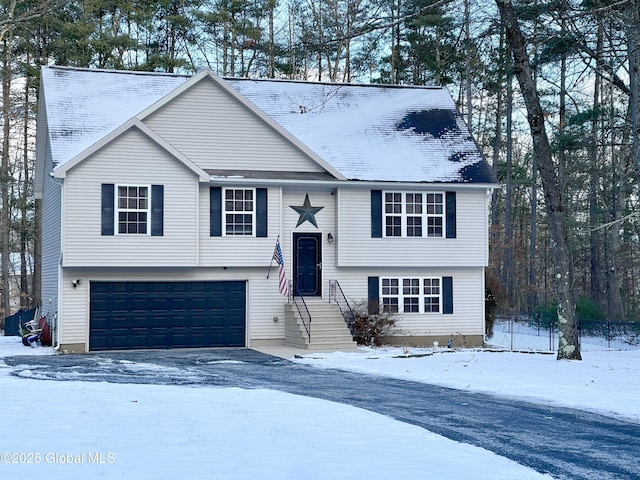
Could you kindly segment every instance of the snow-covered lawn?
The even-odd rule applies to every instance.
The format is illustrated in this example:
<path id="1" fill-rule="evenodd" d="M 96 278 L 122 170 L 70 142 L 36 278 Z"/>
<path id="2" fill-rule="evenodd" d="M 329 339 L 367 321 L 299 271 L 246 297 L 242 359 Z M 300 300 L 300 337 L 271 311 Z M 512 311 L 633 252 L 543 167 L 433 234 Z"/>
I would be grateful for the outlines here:
<path id="1" fill-rule="evenodd" d="M 121 478 L 148 479 L 177 478 L 252 479 L 387 479 L 396 478 L 471 479 L 551 479 L 490 452 L 448 440 L 420 428 L 354 407 L 274 391 L 227 388 L 42 381 L 9 376 L 10 368 L 0 360 L 0 478 Z M 323 367 L 349 369 L 469 389 L 491 391 L 503 395 L 527 397 L 606 412 L 640 421 L 640 408 L 637 404 L 640 392 L 640 350 L 618 351 L 584 347 L 584 362 L 559 362 L 551 355 L 410 349 L 364 349 L 357 353 L 310 355 L 296 361 Z M 52 354 L 52 349 L 23 347 L 18 337 L 0 337 L 0 355 Z M 394 358 L 409 353 L 414 357 Z"/>
<path id="2" fill-rule="evenodd" d="M 625 418 L 640 423 L 640 349 L 621 342 L 613 344 L 608 348 L 607 343 L 599 339 L 582 338 L 582 361 L 557 361 L 555 353 L 549 351 L 549 335 L 543 331 L 539 336 L 536 330 L 516 323 L 514 335 L 497 330 L 490 342 L 498 346 L 511 347 L 512 339 L 518 349 L 535 353 L 495 352 L 469 349 L 454 351 L 442 347 L 430 349 L 406 348 L 380 348 L 366 349 L 358 353 L 305 354 L 299 362 L 324 368 L 335 368 L 357 372 L 386 376 L 456 388 L 577 408 Z"/>

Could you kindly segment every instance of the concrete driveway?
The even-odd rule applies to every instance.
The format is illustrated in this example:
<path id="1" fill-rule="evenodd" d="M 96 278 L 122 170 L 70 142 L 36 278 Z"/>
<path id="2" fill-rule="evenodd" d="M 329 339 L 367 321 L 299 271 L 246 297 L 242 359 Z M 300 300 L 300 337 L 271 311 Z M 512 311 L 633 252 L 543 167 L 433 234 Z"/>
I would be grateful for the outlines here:
<path id="1" fill-rule="evenodd" d="M 8 357 L 4 359 L 16 375 L 25 370 L 31 370 L 31 377 L 61 381 L 70 380 L 157 384 L 186 385 L 273 389 L 347 404 L 390 416 L 401 421 L 419 426 L 454 440 L 479 446 L 559 479 L 573 480 L 640 479 L 640 425 L 573 409 L 553 407 L 419 383 L 333 370 L 317 369 L 289 361 L 283 358 L 248 349 L 206 349 L 120 352 L 79 355 L 60 355 L 41 357 Z"/>

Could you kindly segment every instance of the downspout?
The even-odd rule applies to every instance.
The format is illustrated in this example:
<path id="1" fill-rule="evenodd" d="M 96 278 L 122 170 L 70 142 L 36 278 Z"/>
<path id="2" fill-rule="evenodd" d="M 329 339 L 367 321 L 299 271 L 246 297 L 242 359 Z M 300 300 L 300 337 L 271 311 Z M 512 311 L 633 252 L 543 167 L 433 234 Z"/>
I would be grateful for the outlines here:
<path id="1" fill-rule="evenodd" d="M 195 253 L 194 263 L 195 267 L 200 267 L 200 258 L 201 254 L 200 249 L 200 207 L 201 187 L 199 179 L 196 178 L 195 183 L 195 221 Z"/>
<path id="2" fill-rule="evenodd" d="M 487 345 L 488 341 L 487 334 L 486 317 L 487 313 L 486 306 L 486 297 L 487 293 L 486 282 L 486 273 L 489 262 L 490 250 L 489 240 L 491 236 L 489 231 L 490 225 L 489 221 L 491 213 L 491 207 L 490 206 L 493 195 L 494 187 L 489 187 L 486 191 L 486 196 L 487 200 L 485 203 L 485 225 L 486 239 L 484 264 L 482 268 L 481 283 L 481 294 L 482 330 L 483 348 Z"/>

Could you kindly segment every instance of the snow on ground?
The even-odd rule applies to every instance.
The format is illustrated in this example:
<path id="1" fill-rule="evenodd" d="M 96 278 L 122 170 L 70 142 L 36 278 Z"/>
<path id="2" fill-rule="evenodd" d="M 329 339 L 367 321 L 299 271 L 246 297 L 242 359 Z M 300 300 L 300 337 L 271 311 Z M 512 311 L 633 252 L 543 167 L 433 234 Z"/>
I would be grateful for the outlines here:
<path id="1" fill-rule="evenodd" d="M 550 479 L 515 463 L 479 448 L 451 441 L 422 429 L 350 406 L 268 390 L 244 390 L 236 388 L 213 388 L 24 380 L 0 374 L 0 388 L 3 392 L 3 410 L 0 414 L 3 434 L 0 445 L 0 476 L 11 479 L 116 478 L 134 479 L 191 478 L 232 479 L 392 479 L 402 472 L 402 478 L 424 478 L 425 471 L 439 479 Z M 25 399 L 39 401 L 40 408 L 24 408 Z M 4 452 L 17 453 L 23 457 L 6 457 Z"/>
<path id="2" fill-rule="evenodd" d="M 297 360 L 304 364 L 398 378 L 456 388 L 577 408 L 625 418 L 640 423 L 640 350 L 622 342 L 612 343 L 610 349 L 606 341 L 587 337 L 582 340 L 582 361 L 557 361 L 555 352 L 549 351 L 549 333 L 515 323 L 511 328 L 497 329 L 491 341 L 493 345 L 520 349 L 520 352 L 502 351 L 489 351 L 477 349 L 452 350 L 445 348 L 365 348 L 356 353 L 308 354 Z M 524 351 L 540 353 L 520 353 Z"/>
<path id="3" fill-rule="evenodd" d="M 415 426 L 350 406 L 273 391 L 228 388 L 43 381 L 9 376 L 10 368 L 0 360 L 0 432 L 0 478 L 22 479 L 43 475 L 50 479 L 98 477 L 148 479 L 166 478 L 263 479 L 354 479 L 427 478 L 466 480 L 551 479 L 481 448 L 454 442 Z M 640 389 L 640 349 L 623 351 L 583 343 L 583 362 L 557 362 L 554 355 L 490 352 L 473 350 L 365 348 L 356 353 L 309 354 L 295 361 L 327 368 L 341 368 L 511 396 L 518 396 L 609 413 L 640 421 L 640 406 L 636 405 Z M 18 337 L 0 337 L 0 356 L 53 354 L 52 348 L 24 348 Z M 517 348 L 539 348 L 540 337 L 531 336 L 530 345 Z M 504 342 L 499 332 L 491 341 Z M 516 332 L 519 339 L 533 332 Z"/>

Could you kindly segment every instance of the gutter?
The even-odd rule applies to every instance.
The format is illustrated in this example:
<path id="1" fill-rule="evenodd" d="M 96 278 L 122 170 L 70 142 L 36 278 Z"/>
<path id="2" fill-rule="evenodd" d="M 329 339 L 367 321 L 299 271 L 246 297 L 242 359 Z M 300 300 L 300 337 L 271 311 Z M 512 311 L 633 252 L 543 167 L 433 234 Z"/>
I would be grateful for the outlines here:
<path id="1" fill-rule="evenodd" d="M 252 178 L 238 175 L 222 176 L 211 175 L 209 179 L 210 184 L 221 185 L 231 185 L 270 186 L 329 187 L 336 188 L 347 186 L 354 188 L 370 189 L 371 188 L 383 189 L 398 188 L 404 189 L 409 188 L 420 188 L 431 187 L 436 189 L 449 188 L 458 190 L 469 189 L 487 189 L 492 190 L 499 187 L 499 184 L 489 183 L 425 182 L 370 181 L 364 180 L 319 180 L 297 179 L 268 179 Z"/>

